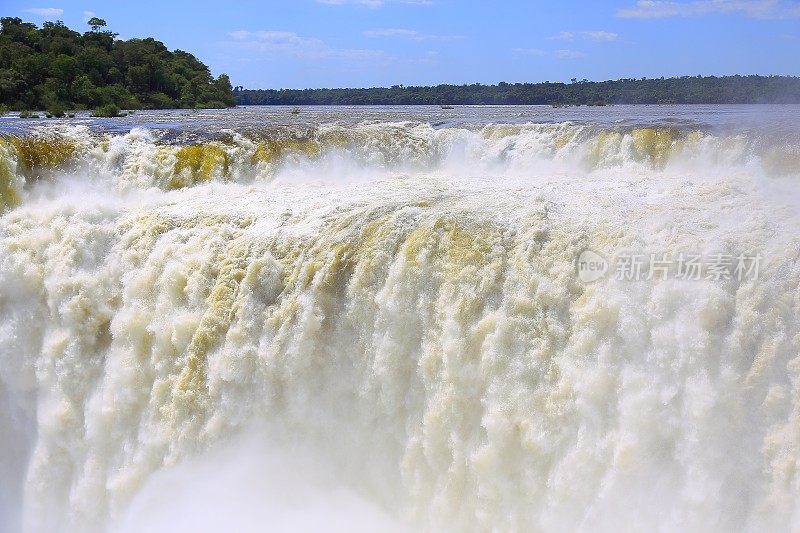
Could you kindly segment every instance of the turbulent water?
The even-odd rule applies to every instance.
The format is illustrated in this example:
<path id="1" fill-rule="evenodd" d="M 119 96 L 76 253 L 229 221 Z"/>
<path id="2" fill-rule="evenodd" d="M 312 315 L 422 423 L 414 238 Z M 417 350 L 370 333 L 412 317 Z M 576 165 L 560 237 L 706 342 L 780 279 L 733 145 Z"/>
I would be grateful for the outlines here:
<path id="1" fill-rule="evenodd" d="M 0 120 L 0 511 L 0 531 L 48 531 L 664 531 L 799 530 L 800 519 L 800 107 L 740 107 L 486 108 L 304 108 L 297 115 L 284 108 L 140 113 L 124 119 Z M 703 257 L 705 271 L 694 279 L 657 271 L 652 256 L 676 260 L 685 254 Z M 758 268 L 715 276 L 710 257 L 758 258 Z M 580 257 L 587 250 L 610 266 L 599 279 L 582 277 Z M 648 257 L 640 273 L 617 275 L 621 257 Z"/>

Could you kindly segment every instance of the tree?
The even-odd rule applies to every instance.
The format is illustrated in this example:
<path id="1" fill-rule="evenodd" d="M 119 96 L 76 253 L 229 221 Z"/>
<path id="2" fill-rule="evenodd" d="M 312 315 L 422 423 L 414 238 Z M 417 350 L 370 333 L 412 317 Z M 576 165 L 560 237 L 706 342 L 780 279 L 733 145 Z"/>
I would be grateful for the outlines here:
<path id="1" fill-rule="evenodd" d="M 107 26 L 107 22 L 103 19 L 97 17 L 93 17 L 89 19 L 88 24 L 91 27 L 92 31 L 96 33 L 100 31 L 100 28 Z"/>
<path id="2" fill-rule="evenodd" d="M 441 85 L 433 87 L 404 87 L 399 85 L 389 88 L 349 89 L 264 90 L 249 90 L 240 88 L 232 93 L 238 105 L 338 105 L 387 104 L 393 105 L 416 104 L 458 104 L 585 105 L 671 103 L 676 104 L 695 103 L 704 104 L 727 103 L 800 103 L 800 77 L 780 76 L 739 76 L 698 78 L 690 77 L 659 79 L 625 79 L 614 81 L 593 82 L 583 79 L 572 78 L 572 83 L 534 83 L 499 84 L 494 86 L 472 85 Z"/>
<path id="3" fill-rule="evenodd" d="M 103 30 L 107 22 L 95 17 L 88 21 L 93 30 L 82 34 L 69 29 L 62 22 L 45 22 L 41 28 L 13 17 L 1 17 L 0 22 L 0 104 L 19 109 L 80 109 L 112 104 L 124 110 L 144 106 L 151 108 L 196 107 L 222 107 L 235 105 L 230 80 L 224 75 L 214 79 L 208 67 L 191 54 L 180 50 L 171 51 L 162 43 L 152 38 L 121 40 L 112 32 Z"/>

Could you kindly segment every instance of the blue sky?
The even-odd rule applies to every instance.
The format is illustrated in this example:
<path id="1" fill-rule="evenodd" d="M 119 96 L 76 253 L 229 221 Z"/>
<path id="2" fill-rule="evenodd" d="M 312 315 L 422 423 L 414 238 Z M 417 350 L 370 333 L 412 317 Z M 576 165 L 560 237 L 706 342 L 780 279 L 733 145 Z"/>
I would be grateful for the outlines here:
<path id="1" fill-rule="evenodd" d="M 495 83 L 501 81 L 566 81 L 574 77 L 594 80 L 706 74 L 800 74 L 800 1 L 776 0 L 699 0 L 689 1 L 629 0 L 566 1 L 549 3 L 520 0 L 319 0 L 265 1 L 230 0 L 223 2 L 145 0 L 106 2 L 92 0 L 3 1 L 0 13 L 37 23 L 59 19 L 74 28 L 86 28 L 85 21 L 93 14 L 104 18 L 122 38 L 154 36 L 171 48 L 189 50 L 210 66 L 214 74 L 228 72 L 234 85 L 258 88 L 350 87 L 450 83 Z"/>

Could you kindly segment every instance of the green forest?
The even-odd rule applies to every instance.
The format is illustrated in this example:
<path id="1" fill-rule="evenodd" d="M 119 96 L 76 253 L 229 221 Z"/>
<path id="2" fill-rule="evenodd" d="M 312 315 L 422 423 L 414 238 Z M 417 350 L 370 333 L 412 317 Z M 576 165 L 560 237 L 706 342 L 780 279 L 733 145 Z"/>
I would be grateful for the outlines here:
<path id="1" fill-rule="evenodd" d="M 191 54 L 182 50 L 169 51 L 164 44 L 152 38 L 122 40 L 106 28 L 106 21 L 95 17 L 89 20 L 89 30 L 82 34 L 67 27 L 61 22 L 46 22 L 40 27 L 17 18 L 3 17 L 0 21 L 0 107 L 21 110 L 46 110 L 56 116 L 62 116 L 65 110 L 95 109 L 112 110 L 117 109 L 174 108 L 221 108 L 235 105 L 228 75 L 223 74 L 214 80 L 208 67 Z"/>
<path id="2" fill-rule="evenodd" d="M 800 103 L 800 77 L 774 76 L 759 76 L 687 77 L 649 79 L 645 78 L 595 82 L 574 79 L 569 83 L 500 83 L 496 85 L 481 85 L 395 86 L 388 88 L 352 89 L 252 90 L 236 87 L 234 93 L 237 105 L 404 105 L 408 104 L 429 105 L 483 105 L 500 104 L 555 105 L 673 104 Z"/>

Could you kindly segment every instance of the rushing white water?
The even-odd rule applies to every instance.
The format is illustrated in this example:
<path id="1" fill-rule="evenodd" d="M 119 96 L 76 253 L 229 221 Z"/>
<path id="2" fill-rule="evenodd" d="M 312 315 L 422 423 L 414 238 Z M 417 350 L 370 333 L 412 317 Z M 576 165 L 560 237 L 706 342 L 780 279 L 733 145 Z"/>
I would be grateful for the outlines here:
<path id="1" fill-rule="evenodd" d="M 148 128 L 103 135 L 86 128 L 52 128 L 2 143 L 0 184 L 5 212 L 0 220 L 0 425 L 0 527 L 30 531 L 264 531 L 667 531 L 794 530 L 800 528 L 800 245 L 798 145 L 743 133 L 721 134 L 659 127 L 618 129 L 571 123 L 435 128 L 426 123 L 394 122 L 353 126 L 322 124 L 305 131 L 227 132 L 221 138 L 169 144 Z M 576 258 L 587 248 L 609 258 L 624 252 L 759 254 L 759 276 L 742 279 L 604 279 L 584 284 L 576 275 Z"/>

